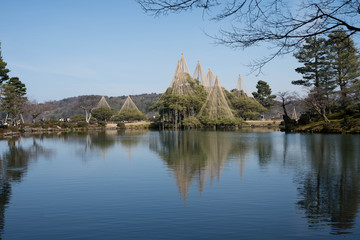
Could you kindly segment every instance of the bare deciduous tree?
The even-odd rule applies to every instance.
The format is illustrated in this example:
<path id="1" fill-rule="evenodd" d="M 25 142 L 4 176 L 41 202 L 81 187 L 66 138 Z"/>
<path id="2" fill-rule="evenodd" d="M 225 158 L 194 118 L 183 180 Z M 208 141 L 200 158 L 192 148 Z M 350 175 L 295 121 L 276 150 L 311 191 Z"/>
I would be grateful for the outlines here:
<path id="1" fill-rule="evenodd" d="M 310 91 L 308 95 L 304 100 L 304 103 L 307 105 L 309 109 L 313 110 L 322 117 L 325 122 L 329 122 L 329 120 L 327 116 L 327 112 L 326 109 L 328 105 L 328 101 L 327 100 L 324 96 L 324 90 L 319 88 L 315 88 L 311 90 Z"/>
<path id="2" fill-rule="evenodd" d="M 296 124 L 296 120 L 291 119 L 287 111 L 287 106 L 294 103 L 298 98 L 298 96 L 297 94 L 293 92 L 291 93 L 287 91 L 283 92 L 281 92 L 277 93 L 277 96 L 281 103 L 282 109 L 283 107 L 283 113 L 284 111 L 283 117 L 285 129 L 286 132 L 291 132 L 294 124 Z"/>
<path id="3" fill-rule="evenodd" d="M 38 116 L 47 111 L 50 110 L 50 105 L 47 103 L 38 104 L 36 100 L 30 100 L 28 101 L 27 101 L 24 107 L 23 113 L 25 113 L 31 115 L 32 121 L 33 122 L 35 122 L 35 120 Z"/>
<path id="4" fill-rule="evenodd" d="M 90 122 L 92 115 L 92 113 L 93 107 L 86 106 L 84 105 L 80 105 L 80 109 L 81 107 L 85 112 L 85 120 L 88 124 Z"/>
<path id="5" fill-rule="evenodd" d="M 256 45 L 260 43 L 270 44 L 274 49 L 273 54 L 253 62 L 252 66 L 260 72 L 262 67 L 276 56 L 288 53 L 293 51 L 300 46 L 309 37 L 329 34 L 333 30 L 339 28 L 343 28 L 348 36 L 352 35 L 360 31 L 359 18 L 360 20 L 360 2 L 357 0 L 302 0 L 298 1 L 278 0 L 233 0 L 229 1 L 207 0 L 137 0 L 145 12 L 155 15 L 164 15 L 197 9 L 202 9 L 204 14 L 208 15 L 210 20 L 217 21 L 230 20 L 232 27 L 229 29 L 220 29 L 218 36 L 212 36 L 217 43 L 223 44 L 232 48 L 244 48 Z"/>

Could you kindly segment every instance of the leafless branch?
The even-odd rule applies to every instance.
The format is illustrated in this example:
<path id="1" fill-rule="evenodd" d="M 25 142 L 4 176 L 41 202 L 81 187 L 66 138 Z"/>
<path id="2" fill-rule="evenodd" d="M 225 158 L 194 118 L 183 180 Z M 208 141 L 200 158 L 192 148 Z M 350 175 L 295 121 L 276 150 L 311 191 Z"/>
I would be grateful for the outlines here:
<path id="1" fill-rule="evenodd" d="M 230 1 L 208 0 L 137 0 L 145 12 L 152 14 L 156 16 L 172 13 L 177 13 L 194 9 L 201 9 L 209 14 L 209 20 L 218 21 L 224 21 L 228 19 L 232 26 L 229 30 L 220 29 L 218 36 L 210 36 L 219 44 L 223 44 L 232 48 L 245 48 L 265 43 L 277 49 L 269 56 L 254 62 L 258 63 L 252 66 L 260 71 L 263 66 L 277 56 L 285 54 L 293 51 L 303 44 L 305 38 L 329 34 L 333 30 L 337 28 L 343 28 L 349 36 L 360 32 L 359 20 L 360 16 L 360 2 L 356 0 L 305 0 L 297 6 L 293 6 L 293 1 L 277 0 L 234 0 Z"/>

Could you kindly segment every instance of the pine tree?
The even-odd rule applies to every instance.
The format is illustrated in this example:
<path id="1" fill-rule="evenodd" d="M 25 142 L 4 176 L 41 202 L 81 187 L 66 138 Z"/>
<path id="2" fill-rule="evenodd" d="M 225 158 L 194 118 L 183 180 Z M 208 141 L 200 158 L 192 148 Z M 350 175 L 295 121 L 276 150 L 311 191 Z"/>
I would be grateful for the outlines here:
<path id="1" fill-rule="evenodd" d="M 303 66 L 295 69 L 295 71 L 303 75 L 303 79 L 301 80 L 292 81 L 292 84 L 296 85 L 300 85 L 308 87 L 321 87 L 321 83 L 323 79 L 327 74 L 325 71 L 325 68 L 328 64 L 326 56 L 327 56 L 327 51 L 324 38 L 319 38 L 313 37 L 311 38 L 307 38 L 305 43 L 299 51 L 294 54 L 294 55 Z"/>
<path id="2" fill-rule="evenodd" d="M 267 108 L 271 107 L 274 98 L 275 100 L 276 96 L 272 94 L 272 91 L 270 87 L 267 82 L 260 80 L 259 80 L 256 86 L 257 90 L 257 92 L 254 92 L 252 93 L 254 97 L 260 104 L 266 108 Z"/>
<path id="3" fill-rule="evenodd" d="M 349 84 L 355 82 L 360 76 L 360 59 L 356 49 L 353 41 L 342 29 L 338 29 L 329 34 L 327 43 L 330 50 L 329 56 L 334 74 L 334 78 L 337 84 L 340 88 L 340 90 L 342 101 L 342 105 L 347 104 L 347 93 Z"/>
<path id="4" fill-rule="evenodd" d="M 8 114 L 10 116 L 15 118 L 16 117 L 20 114 L 25 103 L 27 99 L 25 96 L 26 94 L 26 89 L 25 84 L 20 81 L 18 77 L 12 77 L 8 82 L 3 85 L 4 92 L 1 100 L 2 110 Z"/>
<path id="5" fill-rule="evenodd" d="M 248 119 L 255 120 L 260 116 L 260 113 L 266 111 L 266 108 L 260 104 L 257 100 L 252 97 L 248 97 L 244 92 L 243 90 L 233 89 L 229 92 L 225 90 L 228 99 L 237 117 L 240 117 L 246 120 Z"/>
<path id="6" fill-rule="evenodd" d="M 332 96 L 336 87 L 336 83 L 333 77 L 333 71 L 331 70 L 331 66 L 329 58 L 329 52 L 330 50 L 325 39 L 321 38 L 312 37 L 306 39 L 306 42 L 299 51 L 294 54 L 294 55 L 303 66 L 295 69 L 295 71 L 303 75 L 303 80 L 292 81 L 292 84 L 296 85 L 300 85 L 312 88 L 313 95 L 317 102 L 321 102 L 323 106 L 323 109 L 327 109 L 329 111 L 331 103 Z"/>

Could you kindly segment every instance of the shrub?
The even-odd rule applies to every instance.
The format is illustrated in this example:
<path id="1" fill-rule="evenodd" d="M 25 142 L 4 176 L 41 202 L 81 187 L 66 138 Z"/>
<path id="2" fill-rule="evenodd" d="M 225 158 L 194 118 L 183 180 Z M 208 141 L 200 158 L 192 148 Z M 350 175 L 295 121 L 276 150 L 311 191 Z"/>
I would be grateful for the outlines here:
<path id="1" fill-rule="evenodd" d="M 200 127 L 201 125 L 201 123 L 197 118 L 193 117 L 189 117 L 182 120 L 182 125 L 185 127 Z"/>
<path id="2" fill-rule="evenodd" d="M 257 120 L 259 118 L 260 114 L 259 112 L 244 112 L 242 115 L 243 118 L 247 120 Z"/>
<path id="3" fill-rule="evenodd" d="M 302 114 L 301 115 L 298 121 L 299 126 L 300 125 L 305 125 L 310 123 L 312 118 L 312 116 L 313 114 L 307 112 Z"/>
<path id="4" fill-rule="evenodd" d="M 37 123 L 36 121 L 33 125 L 33 127 L 39 128 L 43 125 L 42 124 L 39 120 Z"/>
<path id="5" fill-rule="evenodd" d="M 77 123 L 77 127 L 83 128 L 87 128 L 88 127 L 88 123 L 84 121 L 81 121 Z"/>
<path id="6" fill-rule="evenodd" d="M 207 127 L 209 127 L 216 126 L 217 122 L 217 119 L 213 118 L 203 117 L 203 116 L 199 118 L 201 119 L 199 119 L 202 124 Z"/>
<path id="7" fill-rule="evenodd" d="M 106 126 L 106 122 L 102 121 L 98 121 L 98 125 L 104 127 Z"/>
<path id="8" fill-rule="evenodd" d="M 111 118 L 111 120 L 116 121 L 130 121 L 128 122 L 134 121 L 145 120 L 147 119 L 147 115 L 144 114 L 139 111 L 140 110 L 134 109 L 125 109 L 123 110 Z"/>
<path id="9" fill-rule="evenodd" d="M 98 120 L 101 121 L 106 121 L 110 119 L 114 114 L 114 111 L 111 109 L 107 107 L 99 107 L 101 108 L 97 108 L 92 111 L 92 116 Z"/>
<path id="10" fill-rule="evenodd" d="M 20 130 L 15 126 L 8 126 L 8 130 L 9 128 L 11 132 L 17 132 Z"/>
<path id="11" fill-rule="evenodd" d="M 72 122 L 78 122 L 85 121 L 86 120 L 84 115 L 78 114 L 76 115 L 75 115 L 70 118 Z"/>

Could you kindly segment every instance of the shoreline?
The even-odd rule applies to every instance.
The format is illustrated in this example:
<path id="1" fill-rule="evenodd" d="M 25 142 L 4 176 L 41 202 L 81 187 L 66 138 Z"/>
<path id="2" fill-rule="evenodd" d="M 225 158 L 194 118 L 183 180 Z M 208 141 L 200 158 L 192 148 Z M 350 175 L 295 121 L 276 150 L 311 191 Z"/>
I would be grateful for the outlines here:
<path id="1" fill-rule="evenodd" d="M 141 121 L 139 122 L 126 123 L 118 125 L 117 123 L 111 122 L 108 123 L 104 126 L 94 125 L 89 125 L 85 127 L 73 127 L 77 125 L 75 123 L 69 127 L 61 127 L 57 124 L 54 124 L 53 127 L 35 127 L 30 125 L 26 125 L 22 128 L 18 129 L 15 127 L 10 127 L 7 129 L 0 129 L 0 138 L 5 138 L 24 135 L 38 134 L 49 133 L 47 134 L 56 133 L 88 132 L 94 132 L 110 130 L 151 130 L 151 122 L 147 121 Z M 314 134 L 360 134 L 360 129 L 354 129 L 346 131 L 340 128 L 332 128 L 328 126 L 322 122 L 317 122 L 309 125 L 295 127 L 291 133 Z M 272 129 L 278 131 L 282 131 L 282 125 L 280 125 L 281 121 L 279 120 L 261 120 L 255 121 L 245 121 L 245 124 L 243 124 L 236 129 L 243 129 Z"/>

